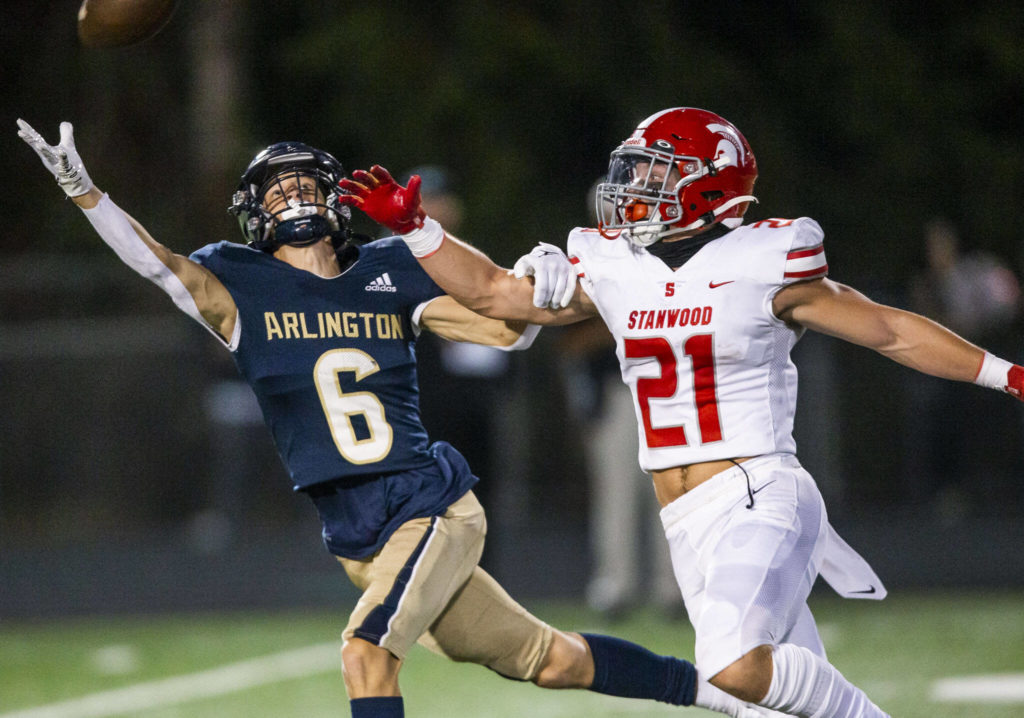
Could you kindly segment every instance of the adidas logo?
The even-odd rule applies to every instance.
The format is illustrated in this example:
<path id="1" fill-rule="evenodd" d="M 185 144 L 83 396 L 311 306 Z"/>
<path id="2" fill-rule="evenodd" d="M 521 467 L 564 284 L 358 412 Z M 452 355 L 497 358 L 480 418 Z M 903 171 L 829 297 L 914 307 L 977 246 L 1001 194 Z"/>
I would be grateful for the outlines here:
<path id="1" fill-rule="evenodd" d="M 387 292 L 396 292 L 397 288 L 392 283 L 389 274 L 385 272 L 380 276 L 364 287 L 366 291 Z"/>

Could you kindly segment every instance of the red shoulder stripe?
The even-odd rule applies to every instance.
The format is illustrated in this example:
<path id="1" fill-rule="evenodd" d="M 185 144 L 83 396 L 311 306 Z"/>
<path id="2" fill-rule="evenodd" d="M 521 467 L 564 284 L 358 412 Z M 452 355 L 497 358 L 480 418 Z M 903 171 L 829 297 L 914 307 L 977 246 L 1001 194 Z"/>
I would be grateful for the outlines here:
<path id="1" fill-rule="evenodd" d="M 786 272 L 784 274 L 784 278 L 799 279 L 821 276 L 826 276 L 828 272 L 828 265 L 825 264 L 810 270 Z"/>
<path id="2" fill-rule="evenodd" d="M 803 258 L 823 253 L 823 244 L 820 244 L 813 247 L 792 251 L 787 254 L 787 260 L 794 259 Z"/>

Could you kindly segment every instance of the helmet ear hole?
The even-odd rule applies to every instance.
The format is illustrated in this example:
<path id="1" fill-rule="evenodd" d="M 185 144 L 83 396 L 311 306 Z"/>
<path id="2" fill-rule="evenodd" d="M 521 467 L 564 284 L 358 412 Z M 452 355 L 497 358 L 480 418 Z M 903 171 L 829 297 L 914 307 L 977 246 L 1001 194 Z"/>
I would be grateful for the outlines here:
<path id="1" fill-rule="evenodd" d="M 714 190 L 710 191 L 706 191 L 701 193 L 702 197 L 708 202 L 712 202 L 721 198 L 724 196 L 724 192 L 719 190 Z"/>

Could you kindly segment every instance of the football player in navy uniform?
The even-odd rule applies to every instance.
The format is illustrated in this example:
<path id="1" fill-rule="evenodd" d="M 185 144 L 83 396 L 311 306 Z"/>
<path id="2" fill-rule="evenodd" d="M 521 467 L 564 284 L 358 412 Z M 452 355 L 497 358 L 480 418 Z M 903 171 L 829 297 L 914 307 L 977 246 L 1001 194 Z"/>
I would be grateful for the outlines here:
<path id="1" fill-rule="evenodd" d="M 420 420 L 414 344 L 421 327 L 448 339 L 515 349 L 527 347 L 538 327 L 485 318 L 450 299 L 424 272 L 400 238 L 385 238 L 361 246 L 351 241 L 347 227 L 348 209 L 341 201 L 342 165 L 330 154 L 297 142 L 275 143 L 256 155 L 246 170 L 231 205 L 247 243 L 211 243 L 186 257 L 171 252 L 94 186 L 75 147 L 71 123 L 61 123 L 60 142 L 53 147 L 21 119 L 18 130 L 103 239 L 130 268 L 160 286 L 182 310 L 211 332 L 232 354 L 242 376 L 253 389 L 295 489 L 308 495 L 318 508 L 324 542 L 362 593 L 343 633 L 342 668 L 354 718 L 394 718 L 405 715 L 397 675 L 410 647 L 417 641 L 449 659 L 479 663 L 504 676 L 552 688 L 585 688 L 606 694 L 658 700 L 677 705 L 694 704 L 696 674 L 690 662 L 654 654 L 634 644 L 611 637 L 558 631 L 527 612 L 478 566 L 486 529 L 485 515 L 472 490 L 477 480 L 461 455 L 445 442 L 430 443 Z M 728 715 L 750 717 L 762 714 L 722 692 L 717 708 Z M 539 270 L 538 289 L 570 282 L 561 257 L 554 257 L 552 277 Z"/>
<path id="2" fill-rule="evenodd" d="M 402 188 L 379 166 L 341 182 L 349 193 L 341 200 L 401 234 L 424 268 L 451 296 L 489 317 L 543 324 L 565 324 L 600 315 L 614 337 L 622 378 L 632 392 L 638 427 L 640 467 L 651 474 L 677 581 L 695 632 L 698 693 L 708 684 L 763 707 L 809 718 L 879 718 L 886 715 L 829 663 L 806 599 L 818 574 L 844 597 L 881 599 L 886 591 L 868 564 L 833 531 L 815 481 L 798 463 L 792 434 L 797 382 L 790 350 L 808 328 L 869 348 L 920 372 L 993 388 L 1022 398 L 1024 369 L 982 350 L 926 317 L 878 304 L 828 277 L 821 226 L 809 217 L 742 223 L 758 172 L 752 150 L 737 128 L 719 115 L 697 108 L 670 108 L 647 117 L 611 155 L 607 180 L 597 188 L 598 227 L 571 230 L 565 264 L 576 266 L 579 284 L 549 285 L 540 295 L 472 247 L 452 237 L 421 210 L 415 181 Z M 543 243 L 517 262 L 518 275 L 529 275 L 532 265 L 560 255 L 560 249 Z"/>

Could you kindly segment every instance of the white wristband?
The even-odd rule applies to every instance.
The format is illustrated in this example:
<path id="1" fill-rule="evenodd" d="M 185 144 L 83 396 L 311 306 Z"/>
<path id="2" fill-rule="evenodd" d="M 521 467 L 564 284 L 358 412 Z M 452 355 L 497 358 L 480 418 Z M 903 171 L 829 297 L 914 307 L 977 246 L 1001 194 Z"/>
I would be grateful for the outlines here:
<path id="1" fill-rule="evenodd" d="M 439 249 L 445 238 L 445 233 L 439 222 L 429 217 L 424 217 L 423 226 L 401 236 L 414 256 L 420 258 L 429 256 Z"/>
<path id="2" fill-rule="evenodd" d="M 496 348 L 503 351 L 520 351 L 528 349 L 533 343 L 540 330 L 540 325 L 527 324 L 524 330 L 518 339 L 513 344 L 506 346 L 497 346 Z"/>
<path id="3" fill-rule="evenodd" d="M 1009 384 L 1009 371 L 1014 366 L 1011 362 L 997 357 L 985 351 L 982 364 L 974 381 L 975 384 L 1004 392 Z"/>

